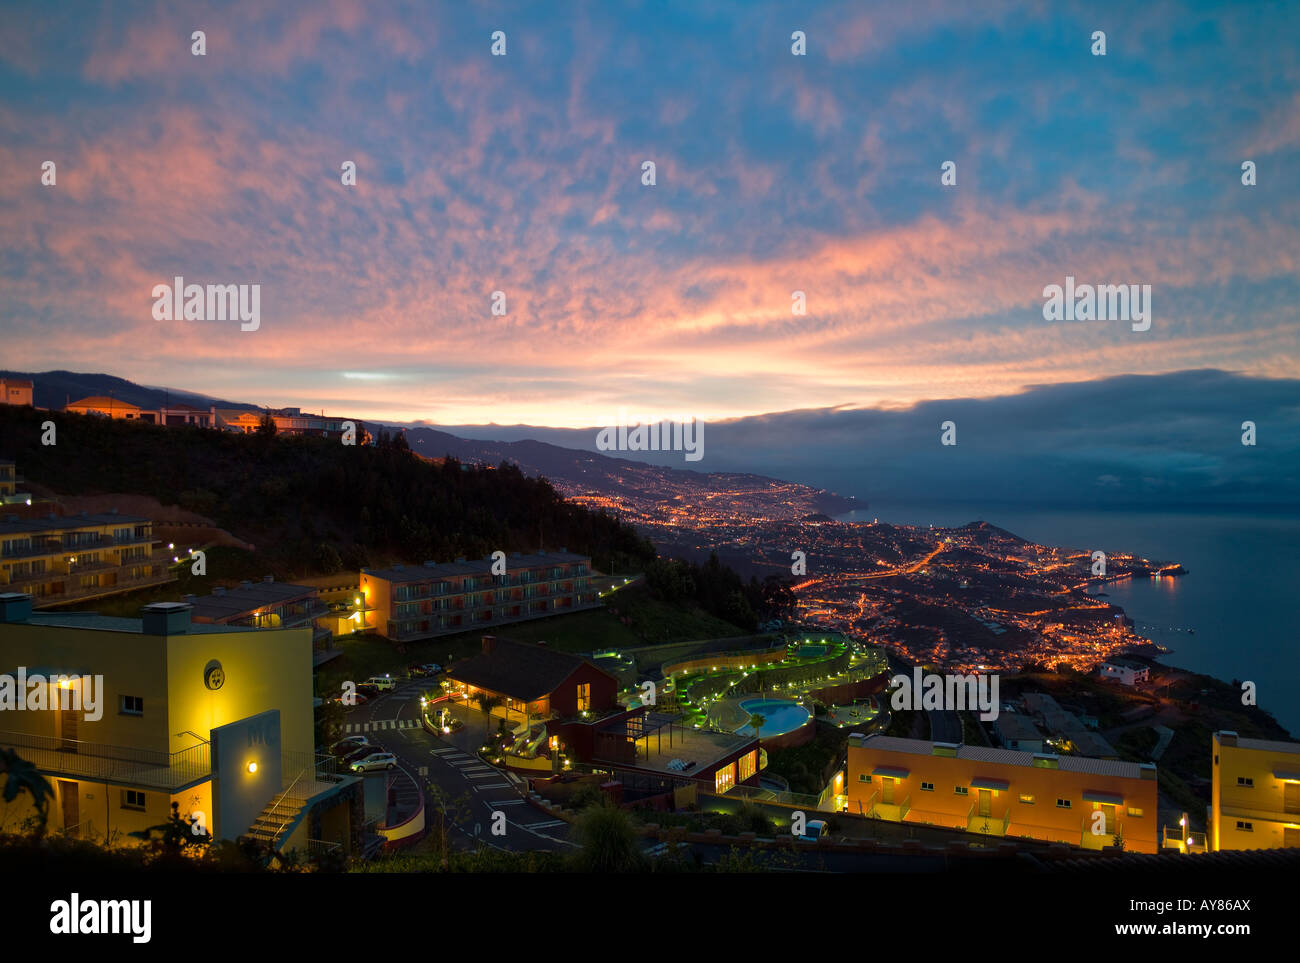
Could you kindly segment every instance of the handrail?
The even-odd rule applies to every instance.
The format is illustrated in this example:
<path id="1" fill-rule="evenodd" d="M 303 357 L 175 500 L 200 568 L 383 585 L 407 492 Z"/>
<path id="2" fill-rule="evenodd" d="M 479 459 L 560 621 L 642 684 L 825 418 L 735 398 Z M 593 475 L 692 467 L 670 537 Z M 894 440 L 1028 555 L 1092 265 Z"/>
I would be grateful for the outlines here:
<path id="1" fill-rule="evenodd" d="M 288 788 L 282 791 L 277 800 L 272 803 L 272 812 L 282 802 L 289 797 L 289 794 L 300 779 L 307 770 L 300 771 Z M 289 816 L 284 820 L 276 831 L 273 837 L 273 845 L 278 843 L 280 836 L 284 829 L 297 813 L 300 812 L 302 807 L 299 807 L 298 811 Z"/>
<path id="2" fill-rule="evenodd" d="M 40 770 L 114 782 L 130 783 L 171 790 L 211 776 L 210 744 L 202 739 L 200 744 L 175 752 L 127 747 L 18 732 L 0 731 L 0 745 L 28 751 L 23 756 Z"/>

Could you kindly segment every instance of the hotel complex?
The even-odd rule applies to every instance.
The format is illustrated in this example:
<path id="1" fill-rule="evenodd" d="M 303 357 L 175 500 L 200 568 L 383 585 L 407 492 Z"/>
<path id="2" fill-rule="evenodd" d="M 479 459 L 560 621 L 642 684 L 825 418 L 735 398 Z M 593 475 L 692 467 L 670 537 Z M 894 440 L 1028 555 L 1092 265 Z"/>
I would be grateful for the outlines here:
<path id="1" fill-rule="evenodd" d="M 427 561 L 421 566 L 396 565 L 384 570 L 361 569 L 360 582 L 367 624 L 391 641 L 404 642 L 597 607 L 601 604 L 590 582 L 590 558 L 563 550 L 507 558 L 505 575 L 494 575 L 492 558 L 443 564 Z"/>
<path id="2" fill-rule="evenodd" d="M 1242 738 L 1232 731 L 1220 731 L 1213 734 L 1212 799 L 1207 818 L 1208 848 L 1212 851 L 1300 847 L 1300 743 Z"/>
<path id="3" fill-rule="evenodd" d="M 1099 850 L 1114 845 L 1118 835 L 1126 852 L 1156 853 L 1160 847 L 1157 825 L 1157 774 L 1154 765 L 906 739 L 874 734 L 849 736 L 846 787 L 849 812 L 898 823 L 928 824 L 1006 839 L 1024 837 Z"/>
<path id="4" fill-rule="evenodd" d="M 332 640 L 335 635 L 349 633 L 354 623 L 345 617 L 333 615 L 323 600 L 317 587 L 278 582 L 269 574 L 260 582 L 243 581 L 235 588 L 216 587 L 211 594 L 199 597 L 192 595 L 183 596 L 182 600 L 192 606 L 192 619 L 194 623 L 240 626 L 259 628 L 310 628 L 312 633 L 313 665 L 318 665 L 341 654 L 341 650 L 333 647 Z"/>
<path id="5" fill-rule="evenodd" d="M 315 843 L 352 852 L 362 830 L 360 779 L 336 774 L 332 763 L 315 756 L 310 629 L 260 629 L 192 622 L 189 604 L 157 603 L 144 607 L 141 619 L 113 618 L 78 612 L 34 612 L 26 594 L 0 594 L 0 673 L 47 689 L 49 708 L 1 713 L 0 747 L 14 750 L 47 777 L 57 796 L 49 808 L 47 829 L 118 845 L 137 841 L 131 834 L 165 823 L 175 802 L 182 817 L 199 820 L 217 840 L 252 835 L 280 849 L 313 850 Z M 0 805 L 0 824 L 12 831 L 35 813 L 29 798 L 21 793 L 13 803 Z"/>
<path id="6" fill-rule="evenodd" d="M 0 586 L 5 591 L 34 595 L 38 606 L 54 605 L 162 584 L 175 579 L 169 568 L 170 557 L 158 550 L 151 519 L 110 513 L 23 519 L 10 514 L 0 521 Z"/>

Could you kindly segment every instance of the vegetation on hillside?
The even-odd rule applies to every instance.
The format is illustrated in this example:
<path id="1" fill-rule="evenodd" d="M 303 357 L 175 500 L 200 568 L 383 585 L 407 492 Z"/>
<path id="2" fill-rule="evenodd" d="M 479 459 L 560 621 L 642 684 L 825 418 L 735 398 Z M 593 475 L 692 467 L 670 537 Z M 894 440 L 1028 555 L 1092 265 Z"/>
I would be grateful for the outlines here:
<path id="1" fill-rule="evenodd" d="M 15 461 L 26 478 L 61 494 L 136 493 L 197 512 L 256 545 L 257 554 L 284 576 L 405 562 L 484 557 L 497 550 L 517 552 L 560 547 L 592 556 L 595 567 L 607 571 L 639 571 L 655 557 L 649 541 L 614 517 L 566 502 L 545 479 L 527 478 L 515 465 L 469 466 L 450 458 L 434 462 L 412 454 L 401 437 L 381 432 L 375 445 L 346 447 L 337 440 L 261 433 L 246 435 L 191 428 L 163 427 L 64 413 L 0 406 L 0 454 Z M 41 422 L 54 421 L 58 443 L 43 446 Z"/>

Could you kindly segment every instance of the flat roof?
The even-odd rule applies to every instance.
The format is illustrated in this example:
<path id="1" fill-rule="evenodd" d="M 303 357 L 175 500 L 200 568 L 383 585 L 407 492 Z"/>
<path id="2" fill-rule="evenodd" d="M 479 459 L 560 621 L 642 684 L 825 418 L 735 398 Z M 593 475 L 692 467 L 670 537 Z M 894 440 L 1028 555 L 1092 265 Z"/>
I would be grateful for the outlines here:
<path id="1" fill-rule="evenodd" d="M 648 769 L 668 775 L 692 777 L 706 771 L 725 757 L 752 743 L 757 746 L 755 737 L 673 726 L 668 729 L 657 731 L 636 741 L 635 768 Z M 688 772 L 668 766 L 675 758 L 687 763 L 695 762 Z"/>
<path id="2" fill-rule="evenodd" d="M 392 582 L 413 582 L 476 574 L 491 574 L 492 560 L 487 558 L 461 562 L 424 564 L 365 570 L 360 574 Z M 589 556 L 563 551 L 549 551 L 544 553 L 508 555 L 506 559 L 507 570 L 542 566 L 563 562 L 589 561 Z"/>
<path id="3" fill-rule="evenodd" d="M 1080 756 L 1037 754 L 1025 751 L 962 745 L 956 749 L 955 758 L 975 762 L 984 762 L 1033 768 L 1034 759 L 1045 757 L 1056 759 L 1058 770 L 1100 775 L 1107 775 L 1138 779 L 1142 778 L 1143 765 L 1137 763 Z M 849 747 L 854 747 L 932 757 L 935 743 L 929 740 L 917 740 L 894 737 L 873 733 L 861 739 L 850 735 Z"/>
<path id="4" fill-rule="evenodd" d="M 319 589 L 315 587 L 288 583 L 262 581 L 225 589 L 223 594 L 211 594 L 191 599 L 190 603 L 193 607 L 192 618 L 214 621 L 224 618 L 230 618 L 250 613 L 262 607 L 318 595 Z"/>
<path id="5" fill-rule="evenodd" d="M 9 625 L 19 625 L 66 627 L 143 634 L 143 619 L 100 615 L 94 612 L 63 612 L 42 610 L 35 611 L 23 622 L 5 623 Z M 186 632 L 172 634 L 213 634 L 235 632 L 251 632 L 262 631 L 254 627 L 191 623 Z"/>
<path id="6" fill-rule="evenodd" d="M 1237 747 L 1263 751 L 1293 754 L 1300 754 L 1300 743 L 1275 740 L 1264 740 L 1238 737 L 1236 744 Z"/>
<path id="7" fill-rule="evenodd" d="M 125 523 L 130 524 L 152 522 L 150 518 L 112 513 L 102 513 L 68 516 L 56 516 L 52 518 L 0 520 L 0 534 L 36 533 L 54 530 L 74 529 L 95 525 L 104 525 L 116 523 Z"/>

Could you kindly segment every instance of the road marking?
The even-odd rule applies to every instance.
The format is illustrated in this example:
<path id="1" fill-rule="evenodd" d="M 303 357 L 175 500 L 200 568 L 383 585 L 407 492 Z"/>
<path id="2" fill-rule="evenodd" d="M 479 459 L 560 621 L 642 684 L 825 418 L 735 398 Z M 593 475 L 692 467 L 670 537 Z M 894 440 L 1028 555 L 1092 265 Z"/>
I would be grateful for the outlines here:
<path id="1" fill-rule="evenodd" d="M 478 780 L 494 778 L 500 779 L 501 777 L 499 772 L 490 769 L 484 772 L 469 772 L 461 771 L 465 778 L 472 780 Z"/>
<path id="2" fill-rule="evenodd" d="M 508 799 L 506 800 L 492 800 L 488 803 L 495 807 L 500 807 L 522 805 L 526 804 L 524 799 Z M 496 787 L 484 786 L 481 789 L 495 788 Z"/>
<path id="3" fill-rule="evenodd" d="M 554 820 L 537 823 L 525 824 L 519 824 L 521 828 L 532 829 L 543 829 L 566 825 L 565 820 L 556 819 Z"/>
<path id="4" fill-rule="evenodd" d="M 422 766 L 417 769 L 419 776 L 424 777 L 428 776 L 428 766 Z"/>
<path id="5" fill-rule="evenodd" d="M 473 787 L 477 793 L 485 790 L 492 790 L 502 788 L 510 788 L 509 783 L 499 783 L 495 784 L 478 784 Z M 496 801 L 490 801 L 494 803 Z"/>
<path id="6" fill-rule="evenodd" d="M 453 747 L 433 749 L 429 750 L 432 754 L 439 755 L 449 753 L 456 753 L 460 751 Z"/>

